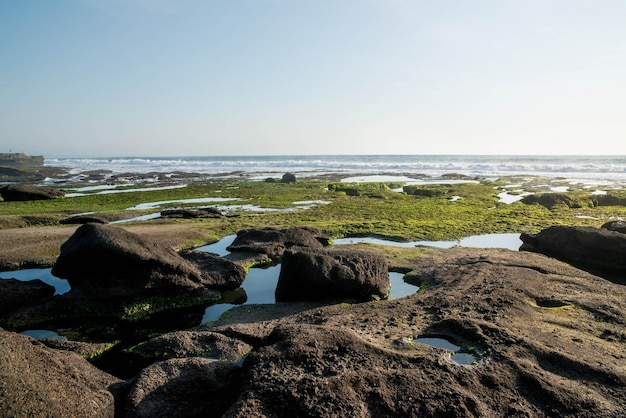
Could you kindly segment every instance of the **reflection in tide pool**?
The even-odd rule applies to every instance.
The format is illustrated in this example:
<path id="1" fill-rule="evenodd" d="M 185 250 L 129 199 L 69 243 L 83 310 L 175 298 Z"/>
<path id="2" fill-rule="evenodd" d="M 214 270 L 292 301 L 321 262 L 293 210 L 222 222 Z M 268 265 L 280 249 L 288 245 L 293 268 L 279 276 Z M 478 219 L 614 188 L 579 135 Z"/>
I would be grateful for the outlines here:
<path id="1" fill-rule="evenodd" d="M 498 234 L 491 234 L 479 235 L 467 237 L 457 241 L 418 241 L 400 242 L 378 238 L 366 237 L 362 237 L 342 238 L 333 240 L 333 244 L 338 245 L 365 243 L 381 245 L 404 247 L 422 247 L 451 248 L 456 246 L 482 248 L 503 248 L 517 251 L 522 244 L 519 233 L 500 233 Z"/>
<path id="2" fill-rule="evenodd" d="M 0 279 L 7 279 L 12 278 L 23 281 L 29 281 L 39 279 L 45 283 L 53 286 L 56 290 L 55 294 L 60 295 L 66 293 L 70 290 L 70 286 L 67 280 L 61 279 L 51 274 L 51 268 L 46 269 L 28 269 L 12 271 L 0 272 Z"/>
<path id="3" fill-rule="evenodd" d="M 275 304 L 275 291 L 280 273 L 280 265 L 276 265 L 268 268 L 251 268 L 242 285 L 248 298 L 244 304 Z M 412 285 L 403 281 L 404 273 L 389 272 L 389 276 L 391 285 L 390 292 L 388 299 L 394 299 L 406 296 L 414 293 L 419 290 L 419 286 Z M 229 303 L 219 303 L 206 308 L 202 322 L 204 323 L 216 320 L 225 312 L 237 305 Z"/>

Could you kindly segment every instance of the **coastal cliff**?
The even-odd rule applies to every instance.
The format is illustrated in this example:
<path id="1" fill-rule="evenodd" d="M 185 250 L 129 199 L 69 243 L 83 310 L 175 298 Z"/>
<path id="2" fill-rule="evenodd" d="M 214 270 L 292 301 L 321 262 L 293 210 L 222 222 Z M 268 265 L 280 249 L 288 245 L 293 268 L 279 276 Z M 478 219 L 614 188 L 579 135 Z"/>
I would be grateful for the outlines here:
<path id="1" fill-rule="evenodd" d="M 42 166 L 44 162 L 44 156 L 29 156 L 23 153 L 0 153 L 0 166 Z"/>

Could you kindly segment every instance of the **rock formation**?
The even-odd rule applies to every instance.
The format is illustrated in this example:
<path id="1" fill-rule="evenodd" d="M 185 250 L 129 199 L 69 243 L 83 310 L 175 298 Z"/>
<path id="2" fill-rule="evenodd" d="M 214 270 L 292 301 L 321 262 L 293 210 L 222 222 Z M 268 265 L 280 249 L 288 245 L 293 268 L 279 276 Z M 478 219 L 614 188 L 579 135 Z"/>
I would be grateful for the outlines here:
<path id="1" fill-rule="evenodd" d="M 285 252 L 282 259 L 281 270 L 276 290 L 276 301 L 308 300 L 313 301 L 326 300 L 348 300 L 367 301 L 377 298 L 386 298 L 389 291 L 389 279 L 387 261 L 378 253 L 346 249 L 303 250 L 294 251 L 290 250 Z"/>

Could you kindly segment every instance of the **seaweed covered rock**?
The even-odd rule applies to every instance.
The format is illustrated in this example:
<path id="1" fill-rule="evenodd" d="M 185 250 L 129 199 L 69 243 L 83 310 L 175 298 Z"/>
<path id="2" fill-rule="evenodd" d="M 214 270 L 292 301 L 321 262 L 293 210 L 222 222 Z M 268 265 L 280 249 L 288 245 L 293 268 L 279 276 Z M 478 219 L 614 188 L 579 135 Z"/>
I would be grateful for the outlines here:
<path id="1" fill-rule="evenodd" d="M 387 262 L 383 256 L 373 252 L 347 249 L 336 249 L 311 250 L 286 251 L 283 256 L 280 274 L 276 290 L 276 301 L 305 300 L 347 300 L 367 301 L 377 298 L 387 298 L 389 290 L 389 278 Z"/>
<path id="2" fill-rule="evenodd" d="M 3 416 L 22 417 L 115 417 L 115 398 L 124 384 L 122 381 L 96 368 L 79 356 L 73 353 L 51 349 L 31 338 L 0 329 L 0 401 Z"/>
<path id="3" fill-rule="evenodd" d="M 48 200 L 62 197 L 66 194 L 62 191 L 50 188 L 42 188 L 34 186 L 19 184 L 12 184 L 0 188 L 0 196 L 6 201 L 19 201 L 42 200 Z"/>
<path id="4" fill-rule="evenodd" d="M 307 227 L 298 227 L 283 229 L 268 227 L 264 228 L 255 228 L 239 231 L 236 238 L 228 248 L 229 251 L 238 252 L 250 252 L 266 254 L 270 257 L 280 257 L 286 249 L 305 248 L 322 248 L 329 243 L 329 238 L 316 229 Z"/>
<path id="5" fill-rule="evenodd" d="M 126 403 L 125 417 L 143 417 L 150 418 L 158 416 L 203 417 L 221 417 L 226 410 L 234 403 L 238 396 L 241 383 L 241 375 L 240 368 L 233 363 L 216 361 L 204 358 L 186 358 L 182 359 L 172 359 L 153 364 L 142 371 L 134 382 L 128 395 Z"/>
<path id="6" fill-rule="evenodd" d="M 626 235 L 622 233 L 603 228 L 563 226 L 554 226 L 543 230 L 536 234 L 521 234 L 522 245 L 519 250 L 536 252 L 544 254 L 580 267 L 590 268 L 601 272 L 626 274 Z"/>
<path id="7" fill-rule="evenodd" d="M 581 205 L 569 196 L 567 194 L 559 193 L 543 193 L 539 194 L 533 194 L 523 197 L 521 201 L 525 204 L 537 204 L 551 210 L 560 205 L 564 205 L 570 208 L 574 208 L 581 207 Z"/>
<path id="8" fill-rule="evenodd" d="M 73 290 L 98 298 L 139 295 L 167 295 L 177 292 L 193 291 L 203 288 L 201 281 L 201 273 L 196 266 L 184 259 L 172 249 L 118 227 L 90 223 L 79 227 L 75 232 L 61 247 L 61 252 L 52 270 L 55 276 L 68 280 Z"/>
<path id="9" fill-rule="evenodd" d="M 15 279 L 0 279 L 0 316 L 24 306 L 33 304 L 49 298 L 53 296 L 55 292 L 55 288 L 38 279 L 29 281 L 22 281 Z"/>

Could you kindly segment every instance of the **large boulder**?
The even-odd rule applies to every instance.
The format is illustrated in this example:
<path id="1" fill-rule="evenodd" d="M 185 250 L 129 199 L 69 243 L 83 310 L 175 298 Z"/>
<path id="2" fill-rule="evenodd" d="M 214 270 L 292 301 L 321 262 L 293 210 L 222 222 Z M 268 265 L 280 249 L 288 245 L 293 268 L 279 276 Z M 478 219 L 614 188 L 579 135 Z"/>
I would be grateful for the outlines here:
<path id="1" fill-rule="evenodd" d="M 19 184 L 12 184 L 0 188 L 0 196 L 6 201 L 19 201 L 42 200 L 54 199 L 59 197 L 63 197 L 65 193 L 59 190 Z"/>
<path id="2" fill-rule="evenodd" d="M 179 254 L 184 258 L 196 266 L 201 271 L 201 282 L 205 287 L 218 290 L 233 290 L 239 288 L 245 279 L 247 273 L 244 267 L 220 256 L 211 253 L 200 251 L 188 251 Z"/>
<path id="3" fill-rule="evenodd" d="M 31 338 L 0 329 L 0 394 L 1 416 L 13 417 L 115 417 L 115 398 L 124 384 L 122 381 L 96 368 L 75 353 L 53 350 Z"/>
<path id="4" fill-rule="evenodd" d="M 622 233 L 603 228 L 562 226 L 554 226 L 543 230 L 536 234 L 521 234 L 522 245 L 519 250 L 536 252 L 544 254 L 580 267 L 590 268 L 601 272 L 614 273 L 626 273 L 626 235 Z"/>
<path id="5" fill-rule="evenodd" d="M 240 368 L 233 363 L 216 361 L 204 358 L 195 358 L 173 359 L 153 364 L 142 371 L 135 381 L 127 397 L 125 417 L 143 417 L 150 418 L 159 416 L 174 417 L 221 417 L 238 397 L 241 383 L 241 377 Z"/>
<path id="6" fill-rule="evenodd" d="M 280 229 L 269 227 L 263 228 L 254 228 L 239 231 L 234 241 L 227 249 L 234 252 L 251 252 L 265 254 L 271 257 L 280 257 L 286 249 L 305 248 L 322 248 L 328 244 L 329 238 L 316 229 L 308 227 L 297 227 L 285 229 Z"/>
<path id="7" fill-rule="evenodd" d="M 49 298 L 53 296 L 55 292 L 55 288 L 38 279 L 29 281 L 22 281 L 15 279 L 0 279 L 0 315 L 4 315 L 21 307 L 33 304 Z"/>
<path id="8" fill-rule="evenodd" d="M 305 300 L 348 300 L 367 301 L 377 298 L 387 298 L 390 286 L 387 262 L 383 256 L 373 252 L 347 249 L 336 249 L 311 250 L 286 251 L 283 256 L 280 274 L 276 290 L 276 301 Z"/>
<path id="9" fill-rule="evenodd" d="M 170 295 L 176 292 L 196 291 L 203 288 L 201 274 L 198 268 L 170 248 L 118 227 L 90 223 L 79 227 L 75 232 L 61 247 L 61 252 L 52 270 L 52 274 L 60 278 L 67 279 L 72 288 L 72 292 L 77 292 L 98 298 L 140 295 Z"/>

